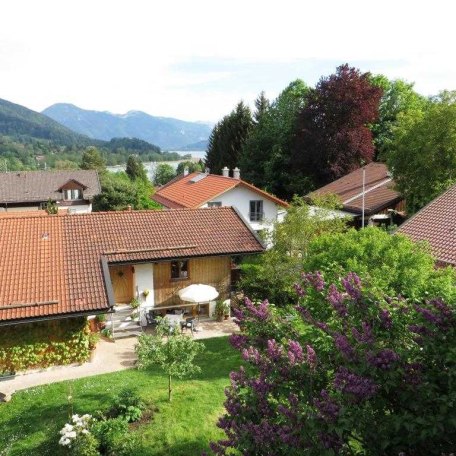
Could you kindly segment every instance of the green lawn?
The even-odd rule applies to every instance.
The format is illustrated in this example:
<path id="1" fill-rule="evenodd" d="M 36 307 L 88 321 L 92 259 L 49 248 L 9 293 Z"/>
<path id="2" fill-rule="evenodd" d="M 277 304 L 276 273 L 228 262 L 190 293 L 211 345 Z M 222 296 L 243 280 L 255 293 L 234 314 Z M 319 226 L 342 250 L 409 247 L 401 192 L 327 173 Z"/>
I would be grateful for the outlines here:
<path id="1" fill-rule="evenodd" d="M 70 412 L 67 398 L 72 390 L 74 413 L 83 414 L 106 408 L 118 391 L 125 387 L 134 387 L 146 401 L 150 401 L 158 409 L 150 422 L 142 426 L 136 432 L 141 436 L 143 451 L 138 455 L 200 455 L 208 446 L 209 442 L 224 436 L 216 426 L 217 417 L 223 413 L 224 389 L 229 383 L 228 373 L 240 365 L 240 355 L 230 347 L 226 337 L 203 340 L 206 351 L 198 357 L 197 363 L 202 369 L 202 373 L 191 379 L 174 382 L 172 403 L 167 402 L 167 379 L 159 370 L 139 371 L 134 369 L 34 388 L 16 393 L 8 404 L 0 404 L 0 456 L 21 455 L 34 456 L 57 455 L 64 454 L 58 443 L 60 430 L 67 421 Z"/>

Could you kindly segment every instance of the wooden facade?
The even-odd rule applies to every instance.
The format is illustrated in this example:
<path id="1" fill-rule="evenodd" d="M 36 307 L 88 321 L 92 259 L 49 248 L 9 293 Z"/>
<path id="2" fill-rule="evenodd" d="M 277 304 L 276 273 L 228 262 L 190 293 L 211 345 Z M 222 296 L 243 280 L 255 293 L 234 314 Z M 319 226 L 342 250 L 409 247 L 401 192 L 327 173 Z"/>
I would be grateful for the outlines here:
<path id="1" fill-rule="evenodd" d="M 204 284 L 214 286 L 220 294 L 219 298 L 224 300 L 229 298 L 231 270 L 231 259 L 228 257 L 210 257 L 190 259 L 188 269 L 188 277 L 184 279 L 171 279 L 171 262 L 154 263 L 154 289 L 155 307 L 183 304 L 178 295 L 179 290 L 193 284 Z"/>

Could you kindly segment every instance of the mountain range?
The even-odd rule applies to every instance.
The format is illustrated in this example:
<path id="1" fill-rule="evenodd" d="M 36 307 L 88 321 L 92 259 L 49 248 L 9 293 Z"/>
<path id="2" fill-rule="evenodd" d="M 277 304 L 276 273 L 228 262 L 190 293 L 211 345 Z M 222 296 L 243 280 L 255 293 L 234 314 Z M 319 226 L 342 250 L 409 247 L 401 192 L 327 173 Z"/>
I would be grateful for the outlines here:
<path id="1" fill-rule="evenodd" d="M 91 138 L 108 141 L 112 139 L 121 137 L 138 138 L 157 145 L 166 150 L 189 150 L 189 144 L 203 150 L 212 129 L 212 125 L 201 122 L 189 122 L 167 117 L 155 117 L 140 111 L 130 111 L 125 114 L 113 114 L 108 112 L 94 111 L 82 109 L 72 104 L 60 103 L 51 106 L 42 111 L 43 114 L 72 130 Z"/>

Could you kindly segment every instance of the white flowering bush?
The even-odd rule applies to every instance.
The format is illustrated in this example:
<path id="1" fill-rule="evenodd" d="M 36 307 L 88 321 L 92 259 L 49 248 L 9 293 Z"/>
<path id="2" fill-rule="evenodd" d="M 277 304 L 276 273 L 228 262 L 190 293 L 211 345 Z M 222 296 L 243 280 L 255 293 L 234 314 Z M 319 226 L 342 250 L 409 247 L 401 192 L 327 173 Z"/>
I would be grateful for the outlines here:
<path id="1" fill-rule="evenodd" d="M 87 414 L 80 416 L 76 414 L 71 417 L 71 423 L 66 423 L 60 432 L 61 437 L 58 443 L 62 446 L 70 448 L 74 447 L 79 439 L 86 439 L 82 438 L 90 433 L 90 426 L 94 420 L 91 415 Z"/>

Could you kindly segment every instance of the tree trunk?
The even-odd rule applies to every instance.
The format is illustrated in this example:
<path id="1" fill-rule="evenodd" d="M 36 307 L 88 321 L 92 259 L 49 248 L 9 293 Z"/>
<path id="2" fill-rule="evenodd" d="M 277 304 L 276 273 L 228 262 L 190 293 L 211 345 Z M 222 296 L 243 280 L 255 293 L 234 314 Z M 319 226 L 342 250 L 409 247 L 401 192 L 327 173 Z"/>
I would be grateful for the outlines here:
<path id="1" fill-rule="evenodd" d="M 171 401 L 171 392 L 172 394 L 171 385 L 171 375 L 169 375 L 168 378 L 168 392 L 169 396 L 168 397 L 170 403 Z"/>

